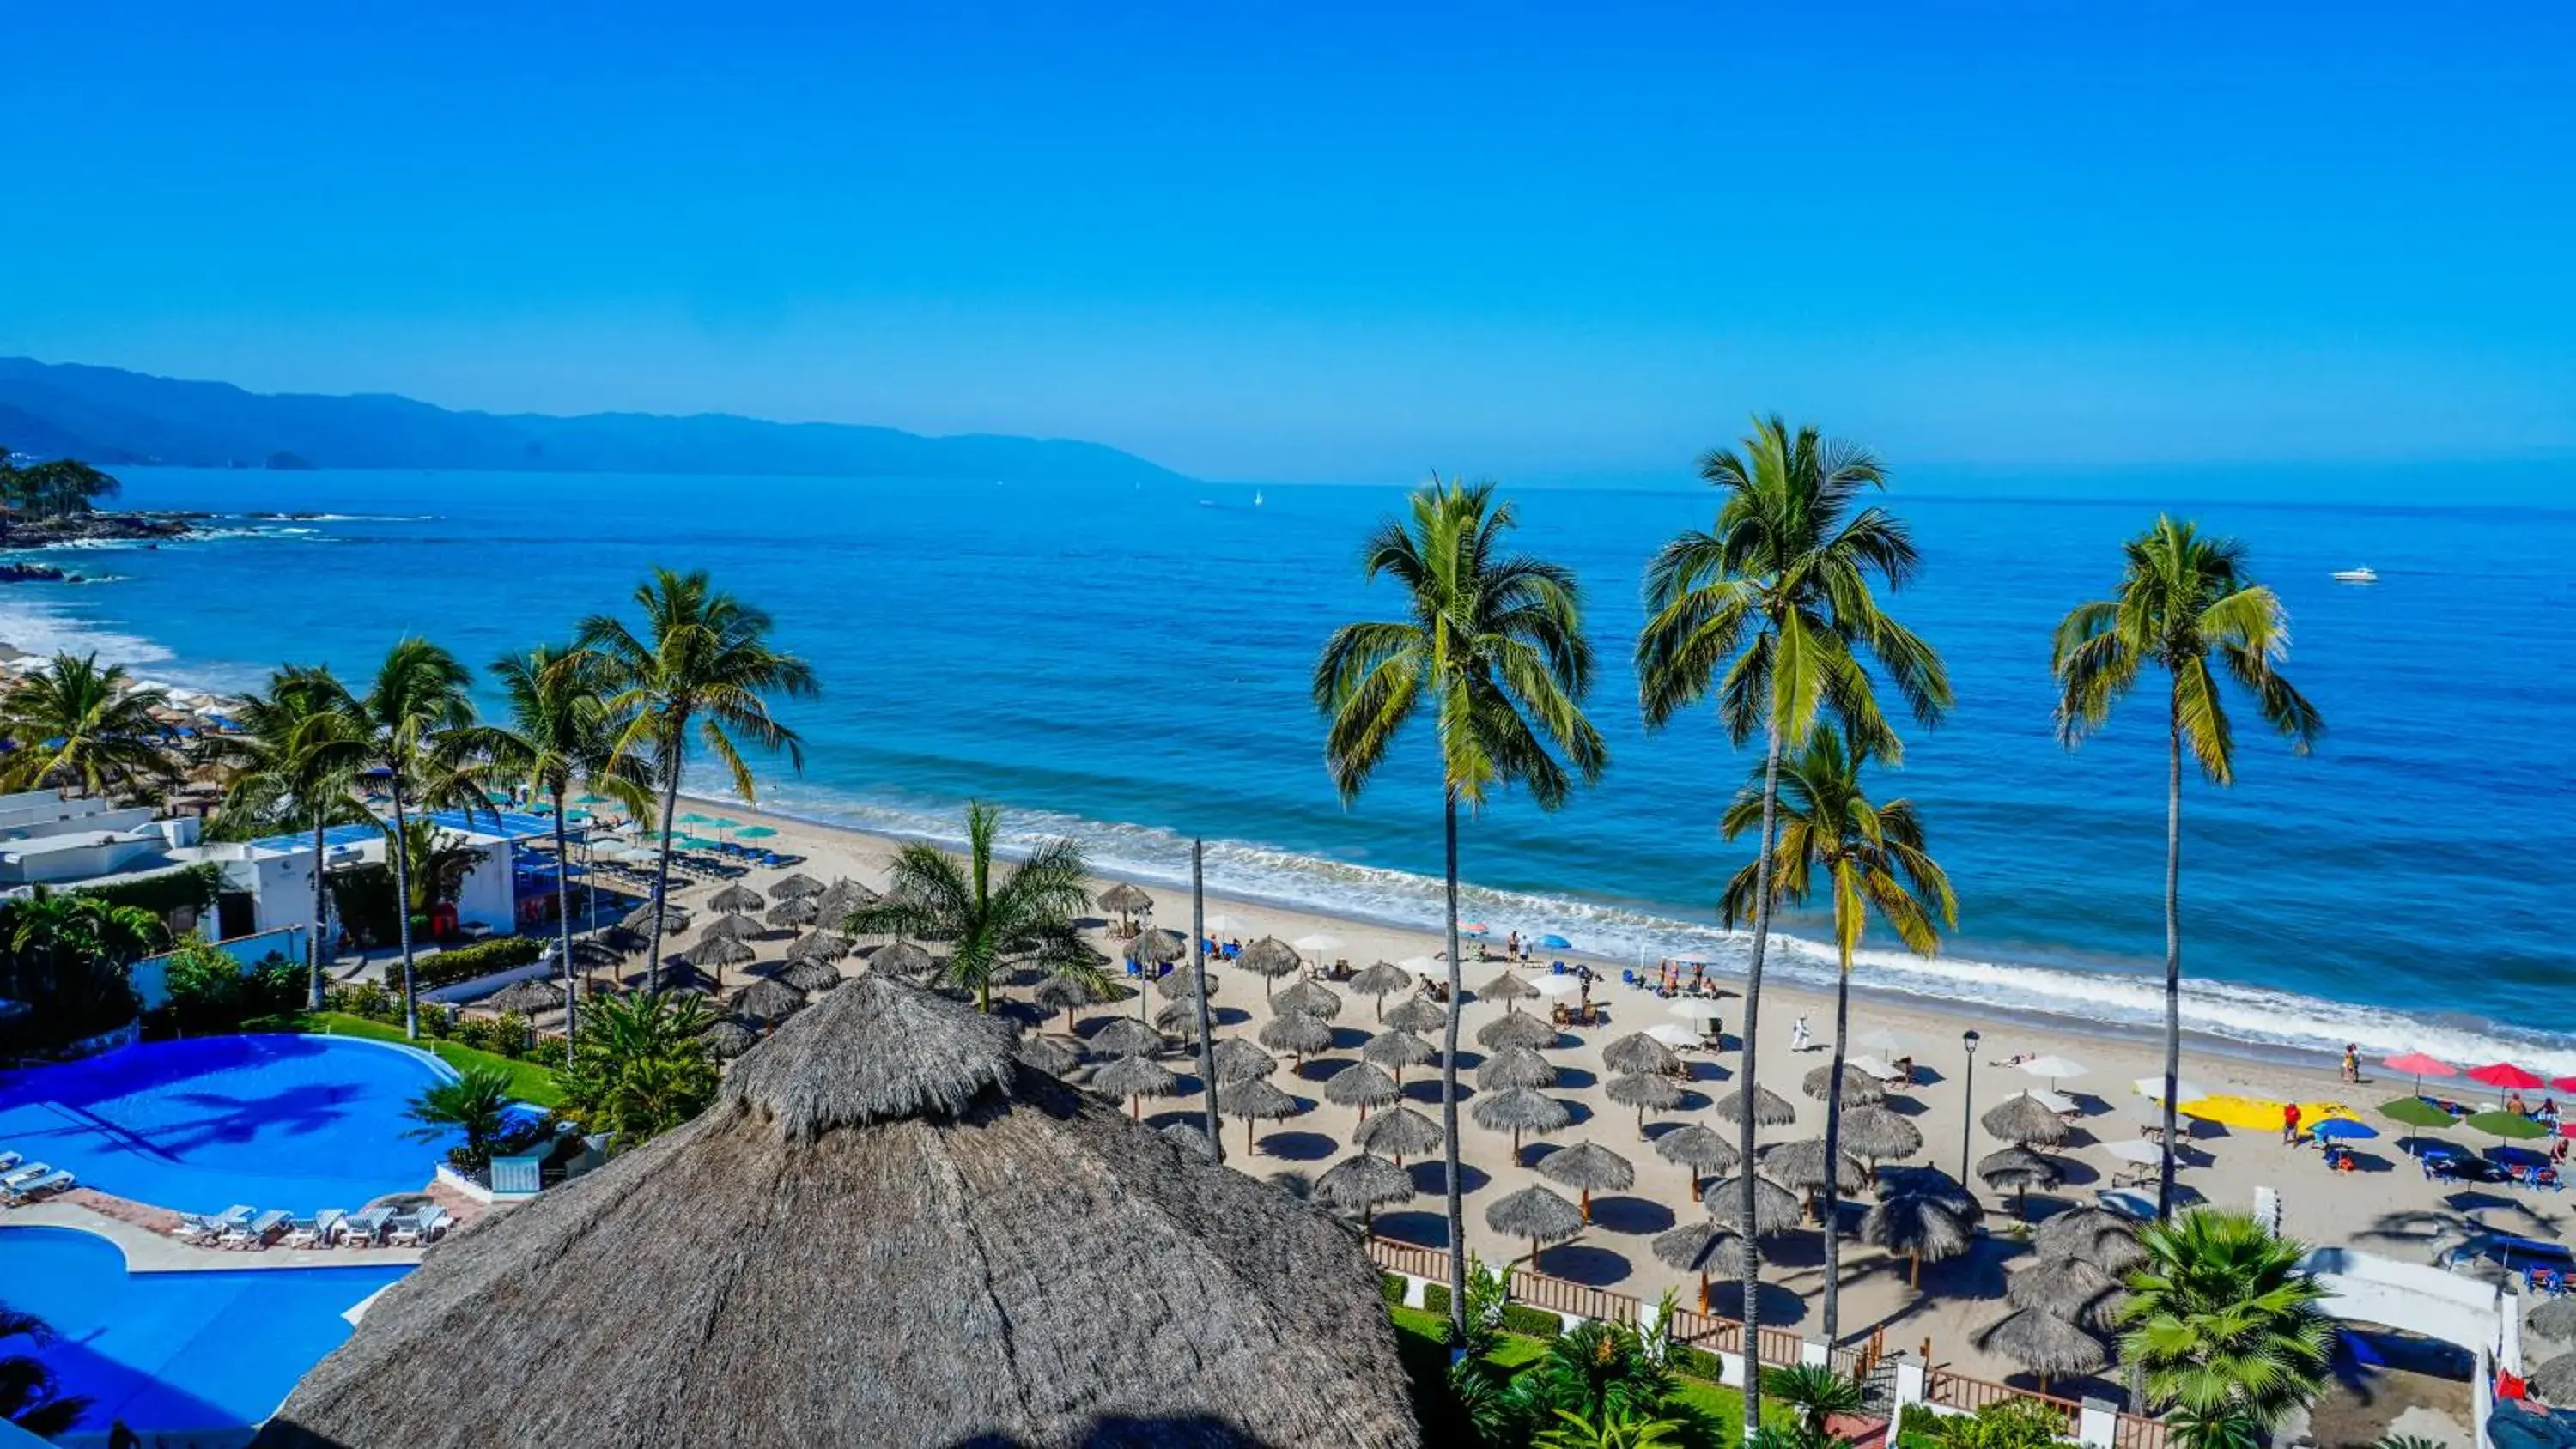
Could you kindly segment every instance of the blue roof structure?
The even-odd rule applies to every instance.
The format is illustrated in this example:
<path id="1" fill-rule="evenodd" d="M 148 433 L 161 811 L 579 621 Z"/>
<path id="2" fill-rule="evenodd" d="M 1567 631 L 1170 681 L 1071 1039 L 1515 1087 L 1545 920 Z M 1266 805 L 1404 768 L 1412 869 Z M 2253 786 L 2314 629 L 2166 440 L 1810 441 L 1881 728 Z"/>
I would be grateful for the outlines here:
<path id="1" fill-rule="evenodd" d="M 442 830 L 486 836 L 501 836 L 513 841 L 552 837 L 552 817 L 511 811 L 479 812 L 469 818 L 464 811 L 438 810 L 416 818 L 427 818 Z M 381 840 L 384 832 L 378 825 L 350 824 L 325 828 L 322 838 L 326 850 Z M 253 842 L 256 848 L 291 852 L 308 847 L 313 838 L 310 832 L 296 832 L 263 837 Z M 569 836 L 583 839 L 588 832 L 585 826 L 567 825 Z"/>

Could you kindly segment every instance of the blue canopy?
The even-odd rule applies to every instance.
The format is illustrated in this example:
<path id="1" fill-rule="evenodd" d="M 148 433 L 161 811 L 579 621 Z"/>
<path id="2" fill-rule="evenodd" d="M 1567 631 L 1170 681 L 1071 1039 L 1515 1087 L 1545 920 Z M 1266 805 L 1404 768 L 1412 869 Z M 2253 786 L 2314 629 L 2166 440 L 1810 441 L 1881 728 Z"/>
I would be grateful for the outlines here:
<path id="1" fill-rule="evenodd" d="M 1561 935 L 1551 933 L 1540 937 L 1536 943 L 1539 948 L 1551 950 L 1562 950 L 1571 949 L 1572 943 Z"/>
<path id="2" fill-rule="evenodd" d="M 2374 1138 L 2379 1135 L 2376 1129 L 2363 1122 L 2345 1118 L 2328 1118 L 2313 1124 L 2310 1134 L 2319 1140 L 2355 1139 Z"/>

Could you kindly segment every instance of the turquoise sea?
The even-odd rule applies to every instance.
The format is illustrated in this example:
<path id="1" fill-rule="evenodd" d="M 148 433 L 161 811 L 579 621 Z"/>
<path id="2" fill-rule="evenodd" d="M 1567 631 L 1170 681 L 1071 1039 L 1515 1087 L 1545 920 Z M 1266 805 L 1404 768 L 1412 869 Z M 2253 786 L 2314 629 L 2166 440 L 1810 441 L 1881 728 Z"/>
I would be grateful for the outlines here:
<path id="1" fill-rule="evenodd" d="M 1187 835 L 1208 836 L 1212 889 L 1410 923 L 1437 920 L 1438 798 L 1422 747 L 1410 750 L 1347 812 L 1329 790 L 1306 686 L 1312 655 L 1333 623 L 1398 604 L 1358 583 L 1353 550 L 1401 489 L 1208 485 L 1055 487 L 810 479 L 130 470 L 130 506 L 317 512 L 309 521 L 228 517 L 204 540 L 48 555 L 109 582 L 6 589 L 0 638 L 26 648 L 94 647 L 173 682 L 241 688 L 286 659 L 362 672 L 400 632 L 427 632 L 477 665 L 620 603 L 649 563 L 701 568 L 776 613 L 781 641 L 816 662 L 826 696 L 791 713 L 809 743 L 803 774 L 771 769 L 770 804 L 819 818 L 937 837 L 970 795 L 1006 803 L 1018 834 L 1079 833 L 1105 870 L 1168 883 L 1185 878 Z M 2187 786 L 2185 872 L 2190 1025 L 2252 1043 L 2410 1048 L 2481 1061 L 2502 1055 L 2576 1072 L 2576 954 L 2563 913 L 2567 748 L 2576 724 L 2576 512 L 2217 503 L 2180 510 L 2245 538 L 2295 616 L 2293 673 L 2331 722 L 2325 747 L 2305 760 L 2249 729 L 2234 790 Z M 1970 501 L 1898 492 L 1929 563 L 1899 607 L 1950 659 L 1960 705 L 1884 788 L 1914 796 L 1962 894 L 1962 928 L 1939 960 L 1872 954 L 1864 979 L 1884 987 L 2106 1022 L 2160 1018 L 2162 745 L 2152 698 L 2073 755 L 2052 740 L 2047 631 L 2069 604 L 2105 589 L 2152 502 Z M 1639 730 L 1628 660 L 1641 562 L 1664 537 L 1709 515 L 1707 490 L 1521 490 L 1524 541 L 1580 570 L 1603 668 L 1593 705 L 1615 756 L 1606 781 L 1553 817 L 1508 800 L 1465 831 L 1472 914 L 1611 954 L 1734 953 L 1710 918 L 1717 884 L 1746 854 L 1717 840 L 1713 820 L 1748 767 L 1703 716 L 1650 738 Z M 2377 586 L 2336 585 L 2328 574 L 2361 563 L 2380 571 Z M 1822 978 L 1827 958 L 1804 949 L 1788 969 Z"/>

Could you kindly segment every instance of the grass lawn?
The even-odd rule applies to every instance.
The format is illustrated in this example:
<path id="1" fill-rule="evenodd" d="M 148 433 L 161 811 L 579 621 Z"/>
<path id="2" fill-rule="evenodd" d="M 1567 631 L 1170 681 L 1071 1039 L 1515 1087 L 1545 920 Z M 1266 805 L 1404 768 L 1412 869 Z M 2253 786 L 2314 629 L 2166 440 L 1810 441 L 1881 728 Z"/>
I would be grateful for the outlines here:
<path id="1" fill-rule="evenodd" d="M 1389 1312 L 1397 1331 L 1399 1354 L 1413 1382 L 1417 1409 L 1424 1413 L 1426 1426 L 1432 1426 L 1442 1400 L 1435 1387 L 1444 1383 L 1448 1372 L 1447 1319 L 1418 1309 L 1391 1305 Z M 1687 1376 L 1676 1376 L 1678 1388 L 1673 1398 L 1703 1414 L 1723 1431 L 1727 1444 L 1739 1441 L 1743 1403 L 1739 1391 Z M 1493 1358 L 1499 1365 L 1514 1367 L 1534 1361 L 1547 1351 L 1543 1341 L 1517 1334 L 1500 1334 Z M 1789 1422 L 1789 1418 L 1766 1399 L 1764 1421 Z"/>
<path id="2" fill-rule="evenodd" d="M 424 1037 L 416 1045 L 430 1049 L 443 1061 L 460 1071 L 478 1067 L 499 1069 L 509 1077 L 513 1097 L 539 1106 L 552 1107 L 559 1103 L 561 1094 L 551 1070 L 530 1062 L 514 1060 L 458 1044 Z M 343 1013 L 329 1012 L 297 1012 L 256 1019 L 243 1024 L 244 1032 L 287 1032 L 350 1036 L 400 1043 L 406 1041 L 401 1027 Z"/>

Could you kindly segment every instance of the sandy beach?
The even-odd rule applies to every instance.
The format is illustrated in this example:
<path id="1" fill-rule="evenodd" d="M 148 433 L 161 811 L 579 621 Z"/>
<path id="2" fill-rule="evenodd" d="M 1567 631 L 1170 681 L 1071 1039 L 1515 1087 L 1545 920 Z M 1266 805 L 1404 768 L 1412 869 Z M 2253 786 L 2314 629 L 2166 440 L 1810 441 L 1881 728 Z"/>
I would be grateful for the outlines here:
<path id="1" fill-rule="evenodd" d="M 1535 1165 L 1554 1149 L 1595 1141 L 1634 1165 L 1632 1188 L 1594 1195 L 1592 1224 L 1580 1237 L 1541 1253 L 1542 1272 L 1651 1299 L 1672 1287 L 1688 1305 L 1699 1284 L 1657 1262 L 1648 1248 L 1654 1235 L 1699 1212 L 1687 1171 L 1653 1152 L 1651 1137 L 1693 1120 L 1735 1131 L 1708 1109 L 1738 1079 L 1742 981 L 1722 979 L 1723 1049 L 1683 1051 L 1691 1080 L 1680 1108 L 1646 1117 L 1605 1097 L 1602 1049 L 1623 1035 L 1678 1020 L 1654 993 L 1620 984 L 1620 962 L 1596 961 L 1601 1025 L 1562 1029 L 1544 1054 L 1559 1074 L 1548 1094 L 1570 1106 L 1572 1126 L 1514 1149 L 1510 1136 L 1462 1120 L 1468 1246 L 1490 1262 L 1527 1255 L 1529 1245 L 1488 1231 L 1485 1205 L 1542 1179 Z M 2468 1227 L 2473 1209 L 2490 1228 L 2555 1235 L 2550 1199 L 2503 1188 L 2470 1192 L 2425 1180 L 2373 1107 L 2410 1089 L 2403 1079 L 2341 1083 L 2337 1063 L 2188 1041 L 2181 1074 L 2208 1092 L 2348 1105 L 2384 1135 L 2357 1144 L 2358 1173 L 2332 1174 L 2314 1148 L 2285 1146 L 2278 1132 L 2192 1124 L 2181 1181 L 2198 1201 L 2250 1209 L 2261 1187 L 2278 1193 L 2285 1231 L 2312 1244 L 2344 1244 L 2419 1263 Z M 2017 1092 L 2053 1085 L 2002 1063 L 2045 1054 L 2071 1059 L 2083 1072 L 2054 1082 L 2082 1114 L 2065 1144 L 2049 1151 L 2066 1169 L 2061 1187 L 2029 1195 L 2032 1218 L 2093 1197 L 2125 1165 L 2105 1149 L 2139 1139 L 2151 1106 L 2132 1083 L 2162 1073 L 2160 1044 L 2133 1034 L 2037 1019 L 1963 1015 L 1865 986 L 1852 1002 L 1852 1038 L 1892 1032 L 1913 1056 L 1915 1085 L 1895 1087 L 1887 1104 L 1919 1127 L 1925 1147 L 1909 1159 L 1953 1173 L 2006 1145 L 1969 1120 Z M 1920 1292 L 1908 1285 L 1904 1263 L 1847 1235 L 1843 1247 L 1842 1338 L 1850 1343 L 1884 1330 L 1885 1342 L 1977 1376 L 2031 1382 L 1975 1340 L 2003 1312 L 2004 1276 L 2027 1250 L 2015 1240 L 2015 1201 L 1969 1178 L 1988 1211 L 1971 1253 L 1923 1268 Z M 1298 1115 L 1263 1126 L 1249 1154 L 1243 1122 L 1226 1122 L 1228 1164 L 1253 1175 L 1315 1177 L 1350 1152 L 1358 1112 L 1326 1102 L 1320 1089 L 1376 1031 L 1377 1004 L 1344 988 L 1331 1048 L 1298 1064 L 1285 1059 L 1273 1080 L 1301 1103 Z M 1820 1137 L 1825 1107 L 1798 1090 L 1801 1078 L 1826 1062 L 1834 1006 L 1829 995 L 1769 985 L 1761 1018 L 1761 1080 L 1797 1107 L 1796 1123 L 1763 1130 L 1764 1144 Z M 1353 968 L 1440 952 L 1433 934 L 1237 899 L 1210 880 L 1206 907 L 1219 940 L 1332 936 Z M 895 840 L 718 802 L 728 815 L 777 829 L 771 847 L 802 856 L 805 874 L 882 886 Z M 1814 1224 L 1765 1240 L 1764 1323 L 1817 1334 L 1823 1239 Z M 1439 1163 L 1413 1163 L 1418 1197 L 1375 1216 L 1380 1235 L 1437 1247 L 1443 1242 Z M 1218 1034 L 1251 1037 L 1269 1017 L 1262 977 L 1219 963 L 1212 973 Z M 1509 1008 L 1473 994 L 1504 967 L 1478 964 L 1469 946 L 1462 1025 L 1462 1098 L 1472 1099 L 1476 1030 Z M 1176 1052 L 1167 1058 L 1187 1095 L 1145 1102 L 1148 1123 L 1194 1120 L 1200 1111 L 1192 1060 Z M 1188 930 L 1188 892 L 1146 884 L 1156 924 Z M 1437 1117 L 1438 1077 L 1416 1070 L 1402 1084 L 1406 1102 Z M 1131 1000 L 1079 1012 L 1076 1035 L 1138 1009 Z M 1523 974 L 1547 975 L 1550 961 L 1585 962 L 1577 953 L 1549 952 Z M 1737 1313 L 1738 1290 L 1718 1284 L 1714 1310 Z M 714 889 L 704 883 L 674 895 L 686 907 Z M 1972 1077 L 1962 1033 L 1981 1034 Z M 1808 1051 L 1791 1050 L 1801 1019 L 1813 1038 Z M 783 872 L 756 869 L 744 879 L 762 888 Z M 763 960 L 784 950 L 784 938 L 762 943 Z M 1510 923 L 1492 921 L 1496 954 Z M 1104 924 L 1093 939 L 1115 956 Z M 1064 1032 L 1060 1012 L 1041 1029 Z"/>

